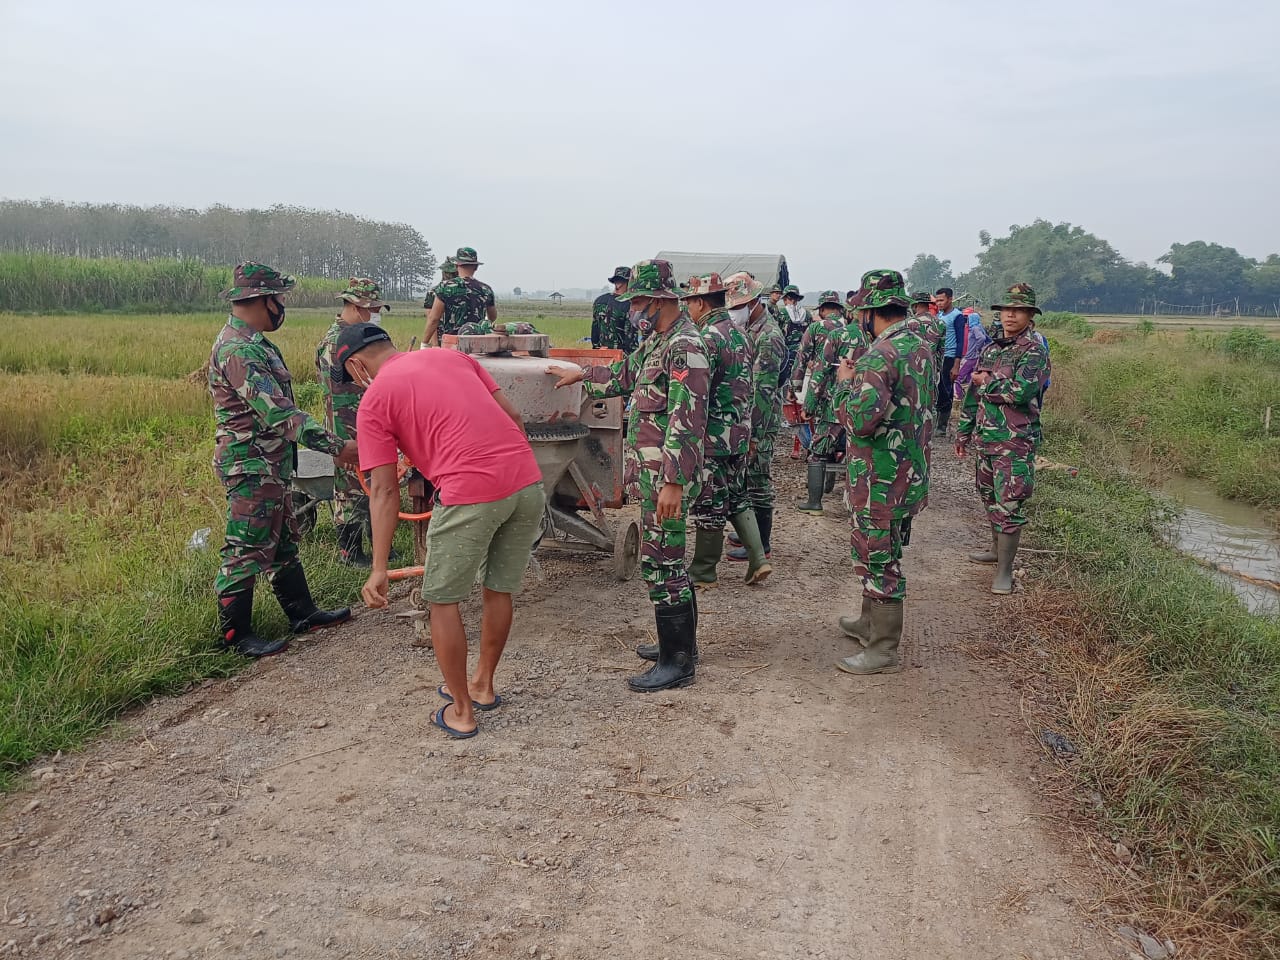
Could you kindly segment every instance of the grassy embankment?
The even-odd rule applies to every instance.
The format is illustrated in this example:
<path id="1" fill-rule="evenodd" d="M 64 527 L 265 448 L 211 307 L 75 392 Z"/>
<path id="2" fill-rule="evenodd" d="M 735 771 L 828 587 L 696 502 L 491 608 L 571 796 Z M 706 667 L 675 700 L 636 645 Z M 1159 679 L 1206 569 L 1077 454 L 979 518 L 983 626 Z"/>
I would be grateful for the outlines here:
<path id="1" fill-rule="evenodd" d="M 206 386 L 187 377 L 202 366 L 226 314 L 219 312 L 171 316 L 0 316 L 0 525 L 0 728 L 0 788 L 22 765 L 47 752 L 74 747 L 129 705 L 197 678 L 235 671 L 241 661 L 216 650 L 211 588 L 226 501 L 211 471 L 212 417 Z M 294 375 L 300 402 L 314 412 L 322 410 L 313 349 L 331 321 L 332 310 L 291 310 L 286 325 L 274 336 Z M 320 526 L 304 545 L 303 555 L 314 593 L 322 603 L 354 602 L 364 577 L 336 564 L 333 529 L 323 508 Z M 506 318 L 529 319 L 566 346 L 588 330 L 587 307 L 502 306 Z M 422 330 L 421 305 L 397 304 L 385 325 L 402 348 Z M 268 636 L 284 632 L 286 624 L 268 589 L 258 590 L 257 620 Z M 187 551 L 186 544 L 195 529 L 212 528 L 208 551 Z M 401 533 L 403 552 L 410 549 L 407 530 Z"/>
<path id="2" fill-rule="evenodd" d="M 1087 327 L 1047 329 L 1053 341 L 1054 383 L 1046 409 L 1047 458 L 1082 466 L 1079 477 L 1042 471 L 1032 514 L 1033 545 L 1051 552 L 1036 558 L 1037 583 L 1018 611 L 1018 635 L 1004 652 L 1023 665 L 1041 697 L 1045 724 L 1063 731 L 1081 752 L 1065 769 L 1069 781 L 1100 798 L 1098 817 L 1111 842 L 1094 852 L 1113 874 L 1117 901 L 1134 909 L 1140 925 L 1180 942 L 1185 954 L 1219 958 L 1280 957 L 1280 622 L 1249 615 L 1234 597 L 1161 542 L 1160 527 L 1169 507 L 1134 478 L 1129 463 L 1153 474 L 1174 469 L 1210 480 L 1222 493 L 1280 510 L 1280 436 L 1264 436 L 1262 414 L 1267 403 L 1280 404 L 1280 367 L 1269 345 L 1245 333 L 1216 338 L 1156 336 L 1086 340 Z"/>

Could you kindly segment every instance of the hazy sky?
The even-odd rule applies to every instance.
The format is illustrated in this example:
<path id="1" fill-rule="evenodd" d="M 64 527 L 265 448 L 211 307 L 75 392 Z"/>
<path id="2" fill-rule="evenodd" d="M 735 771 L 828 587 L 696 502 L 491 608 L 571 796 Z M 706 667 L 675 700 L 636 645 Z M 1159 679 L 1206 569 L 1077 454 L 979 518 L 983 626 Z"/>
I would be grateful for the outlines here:
<path id="1" fill-rule="evenodd" d="M 438 252 L 474 245 L 486 263 L 479 275 L 499 289 L 598 286 L 614 266 L 666 249 L 785 253 L 801 286 L 850 288 L 865 268 L 906 265 L 921 250 L 970 266 L 981 228 L 998 235 L 1037 217 L 1083 225 L 1133 259 L 1152 261 L 1176 241 L 1215 240 L 1256 258 L 1280 250 L 1280 61 L 1278 0 L 1010 2 L 922 0 L 895 3 L 761 2 L 362 2 L 0 0 L 0 197 L 246 207 L 285 203 L 337 209 L 416 225 Z"/>

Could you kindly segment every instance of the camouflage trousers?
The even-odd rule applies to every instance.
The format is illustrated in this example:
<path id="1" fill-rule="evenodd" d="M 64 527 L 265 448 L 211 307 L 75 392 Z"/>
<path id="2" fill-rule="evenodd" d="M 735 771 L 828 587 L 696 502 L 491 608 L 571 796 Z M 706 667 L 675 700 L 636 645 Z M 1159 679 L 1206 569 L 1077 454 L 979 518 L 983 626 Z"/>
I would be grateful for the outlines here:
<path id="1" fill-rule="evenodd" d="M 718 457 L 707 457 L 704 465 L 702 489 L 694 503 L 690 515 L 697 529 L 723 530 L 730 517 L 735 516 L 750 507 L 747 492 L 747 454 Z"/>
<path id="2" fill-rule="evenodd" d="M 1034 452 L 1020 453 L 986 453 L 979 451 L 977 455 L 976 486 L 986 509 L 990 523 L 997 532 L 1012 534 L 1028 521 L 1022 510 L 1023 503 L 1032 496 L 1034 488 Z"/>
<path id="3" fill-rule="evenodd" d="M 903 521 L 874 518 L 867 512 L 855 512 L 851 517 L 851 551 L 855 573 L 862 582 L 863 596 L 879 600 L 903 600 L 906 595 L 906 580 L 901 568 L 903 549 Z"/>
<path id="4" fill-rule="evenodd" d="M 757 510 L 773 508 L 775 501 L 775 495 L 771 472 L 774 449 L 774 437 L 770 437 L 755 446 L 748 456 L 745 475 L 746 497 L 751 507 Z"/>
<path id="5" fill-rule="evenodd" d="M 809 449 L 812 460 L 835 461 L 845 429 L 837 422 L 815 420 L 812 428 L 813 432 Z"/>
<path id="6" fill-rule="evenodd" d="M 650 600 L 656 606 L 693 602 L 693 593 L 685 561 L 689 504 L 698 491 L 686 488 L 680 517 L 658 523 L 656 516 L 656 500 L 661 487 L 656 474 L 649 470 L 641 470 L 639 480 L 641 507 L 641 537 L 639 565 L 642 579 L 647 586 Z"/>
<path id="7" fill-rule="evenodd" d="M 288 488 L 278 477 L 254 475 L 227 478 L 227 521 L 224 545 L 221 550 L 221 564 L 215 579 L 215 589 L 218 594 L 234 593 L 249 588 L 260 574 L 273 574 L 295 560 L 298 553 L 298 528 L 292 512 Z"/>
<path id="8" fill-rule="evenodd" d="M 334 483 L 334 523 L 338 526 L 350 523 L 360 523 L 368 527 L 370 521 L 370 512 L 369 499 L 360 484 L 356 471 L 335 464 Z"/>

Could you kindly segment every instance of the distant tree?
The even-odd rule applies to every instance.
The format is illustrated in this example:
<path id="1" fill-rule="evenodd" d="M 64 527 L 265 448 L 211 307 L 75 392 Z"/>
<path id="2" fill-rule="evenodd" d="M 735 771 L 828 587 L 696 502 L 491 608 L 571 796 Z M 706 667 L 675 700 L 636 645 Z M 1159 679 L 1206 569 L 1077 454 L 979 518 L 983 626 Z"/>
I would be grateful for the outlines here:
<path id="1" fill-rule="evenodd" d="M 521 287 L 517 286 L 513 288 L 513 292 L 514 296 L 518 298 L 522 296 L 522 292 Z"/>
<path id="2" fill-rule="evenodd" d="M 1246 258 L 1233 248 L 1202 241 L 1194 241 L 1186 244 L 1176 243 L 1157 261 L 1170 265 L 1173 296 L 1188 304 L 1221 302 L 1239 297 L 1247 299 L 1252 291 L 1250 282 L 1258 265 L 1256 261 Z"/>
<path id="3" fill-rule="evenodd" d="M 914 292 L 925 291 L 932 293 L 941 287 L 954 287 L 955 279 L 952 274 L 950 260 L 942 260 L 931 254 L 919 253 L 908 268 L 906 277 L 909 291 Z"/>

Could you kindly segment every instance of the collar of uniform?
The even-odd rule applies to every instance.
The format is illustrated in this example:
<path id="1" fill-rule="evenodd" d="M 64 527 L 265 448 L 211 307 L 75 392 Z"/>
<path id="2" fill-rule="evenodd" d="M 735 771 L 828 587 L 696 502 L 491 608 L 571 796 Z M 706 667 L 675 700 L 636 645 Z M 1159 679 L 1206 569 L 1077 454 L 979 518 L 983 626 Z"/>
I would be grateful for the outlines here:
<path id="1" fill-rule="evenodd" d="M 877 339 L 883 339 L 891 337 L 903 332 L 911 332 L 912 320 L 917 318 L 907 317 L 895 323 L 881 333 Z"/>
<path id="2" fill-rule="evenodd" d="M 710 326 L 723 320 L 724 321 L 733 322 L 727 308 L 719 307 L 711 310 L 698 325 L 703 327 Z"/>
<path id="3" fill-rule="evenodd" d="M 254 329 L 241 319 L 233 315 L 229 315 L 227 325 L 241 334 L 243 338 L 255 342 L 262 339 L 262 333 Z"/>

